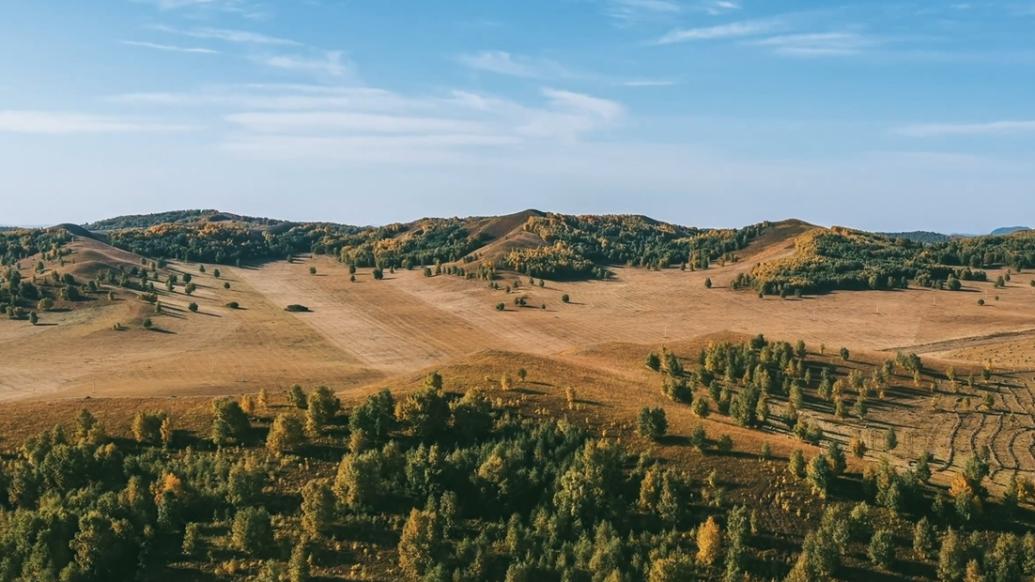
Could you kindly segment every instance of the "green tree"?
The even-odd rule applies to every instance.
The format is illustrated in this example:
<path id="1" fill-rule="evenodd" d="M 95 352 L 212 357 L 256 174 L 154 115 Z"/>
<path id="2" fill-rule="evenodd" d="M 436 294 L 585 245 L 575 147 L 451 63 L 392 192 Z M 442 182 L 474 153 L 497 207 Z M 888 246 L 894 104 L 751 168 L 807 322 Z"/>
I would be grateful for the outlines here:
<path id="1" fill-rule="evenodd" d="M 895 547 L 893 533 L 890 529 L 880 528 L 875 531 L 868 545 L 867 554 L 872 563 L 876 566 L 885 569 L 889 568 L 894 558 L 894 551 Z"/>
<path id="2" fill-rule="evenodd" d="M 306 429 L 312 434 L 318 434 L 324 427 L 330 423 L 341 407 L 340 399 L 327 386 L 320 386 L 309 395 L 306 417 Z"/>
<path id="3" fill-rule="evenodd" d="M 926 561 L 931 558 L 934 549 L 935 539 L 934 531 L 927 517 L 923 517 L 914 525 L 913 532 L 913 554 L 916 559 L 922 561 Z"/>
<path id="4" fill-rule="evenodd" d="M 288 402 L 299 409 L 305 410 L 308 406 L 308 400 L 306 394 L 300 385 L 294 383 L 289 390 L 288 395 Z"/>
<path id="5" fill-rule="evenodd" d="M 435 512 L 423 511 L 413 508 L 403 528 L 398 547 L 399 563 L 402 571 L 410 580 L 420 580 L 433 568 L 436 563 L 441 541 L 439 530 L 438 516 Z"/>
<path id="6" fill-rule="evenodd" d="M 141 443 L 156 444 L 161 443 L 161 429 L 162 423 L 166 416 L 165 412 L 151 412 L 139 411 L 134 417 L 132 425 L 132 432 L 136 441 Z"/>
<path id="7" fill-rule="evenodd" d="M 830 470 L 829 465 L 826 459 L 823 455 L 817 455 L 808 463 L 807 474 L 808 480 L 813 489 L 820 497 L 825 498 L 829 487 L 830 475 Z"/>
<path id="8" fill-rule="evenodd" d="M 941 546 L 939 551 L 937 573 L 940 580 L 948 582 L 956 582 L 962 580 L 965 573 L 967 556 L 965 544 L 951 527 L 942 538 Z"/>
<path id="9" fill-rule="evenodd" d="M 791 453 L 788 463 L 788 470 L 791 475 L 797 478 L 801 478 L 805 477 L 806 471 L 806 463 L 804 453 L 799 449 L 797 449 Z"/>
<path id="10" fill-rule="evenodd" d="M 334 483 L 334 491 L 343 505 L 354 508 L 370 506 L 380 492 L 382 481 L 380 473 L 381 469 L 381 459 L 378 451 L 372 450 L 359 453 L 351 453 L 343 457 L 339 464 Z"/>
<path id="11" fill-rule="evenodd" d="M 408 396 L 396 405 L 396 419 L 411 429 L 415 435 L 421 438 L 431 438 L 442 433 L 448 426 L 450 413 L 448 403 L 440 389 L 430 386 Z"/>
<path id="12" fill-rule="evenodd" d="M 366 439 L 373 444 L 379 445 L 387 441 L 390 432 L 395 429 L 396 423 L 394 413 L 395 401 L 390 391 L 386 389 L 370 396 L 360 405 L 355 408 L 349 418 L 349 427 L 352 432 L 362 431 Z"/>
<path id="13" fill-rule="evenodd" d="M 213 419 L 211 434 L 213 442 L 219 446 L 232 443 L 240 443 L 245 439 L 250 431 L 250 424 L 248 418 L 236 400 L 225 397 L 214 400 L 212 405 Z"/>
<path id="14" fill-rule="evenodd" d="M 335 518 L 335 497 L 330 487 L 322 480 L 311 480 L 302 488 L 302 501 L 301 506 L 303 530 L 311 537 L 322 537 L 329 532 Z"/>
<path id="15" fill-rule="evenodd" d="M 831 476 L 836 477 L 841 476 L 847 468 L 847 462 L 845 454 L 838 442 L 833 440 L 829 442 L 825 455 L 829 464 Z"/>
<path id="16" fill-rule="evenodd" d="M 294 450 L 304 442 L 304 435 L 303 426 L 300 420 L 294 416 L 285 414 L 278 414 L 275 418 L 268 433 L 266 443 L 267 449 L 273 454 L 278 456 Z"/>
<path id="17" fill-rule="evenodd" d="M 231 541 L 236 548 L 252 556 L 260 556 L 266 554 L 273 546 L 273 531 L 270 514 L 265 508 L 246 507 L 236 511 L 231 528 Z"/>
<path id="18" fill-rule="evenodd" d="M 638 420 L 638 433 L 639 435 L 652 440 L 657 440 L 665 435 L 668 426 L 665 411 L 661 408 L 655 408 L 645 407 L 641 409 Z"/>

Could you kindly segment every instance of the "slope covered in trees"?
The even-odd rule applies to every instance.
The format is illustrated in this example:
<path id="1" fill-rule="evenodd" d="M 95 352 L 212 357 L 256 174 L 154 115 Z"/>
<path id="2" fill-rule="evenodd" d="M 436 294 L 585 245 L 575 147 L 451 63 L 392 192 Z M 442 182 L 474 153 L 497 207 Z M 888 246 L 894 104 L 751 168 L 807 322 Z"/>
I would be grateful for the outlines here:
<path id="1" fill-rule="evenodd" d="M 222 263 L 279 259 L 297 253 L 331 254 L 346 264 L 362 267 L 407 268 L 446 263 L 476 264 L 480 267 L 508 269 L 539 277 L 578 279 L 609 277 L 608 265 L 629 265 L 660 268 L 676 265 L 703 268 L 716 261 L 729 261 L 766 227 L 760 224 L 740 229 L 702 229 L 679 226 L 631 215 L 573 216 L 530 211 L 513 216 L 519 220 L 508 221 L 508 217 L 480 218 L 427 218 L 410 223 L 371 227 L 358 227 L 327 223 L 288 223 L 201 211 L 184 211 L 157 215 L 124 217 L 90 225 L 105 228 L 111 244 L 145 256 Z M 524 245 L 503 245 L 490 254 L 480 252 L 486 245 L 509 238 L 521 232 Z"/>
<path id="2" fill-rule="evenodd" d="M 885 236 L 838 227 L 828 229 L 815 229 L 796 238 L 794 255 L 757 265 L 751 272 L 739 275 L 732 283 L 733 288 L 753 288 L 764 294 L 783 294 L 799 292 L 822 292 L 834 290 L 887 289 L 904 288 L 912 284 L 928 287 L 958 289 L 961 280 L 986 280 L 987 276 L 983 269 L 1005 267 L 1018 271 L 1035 266 L 1035 236 L 1026 231 L 1006 236 L 973 237 L 926 244 L 904 238 L 890 239 Z"/>

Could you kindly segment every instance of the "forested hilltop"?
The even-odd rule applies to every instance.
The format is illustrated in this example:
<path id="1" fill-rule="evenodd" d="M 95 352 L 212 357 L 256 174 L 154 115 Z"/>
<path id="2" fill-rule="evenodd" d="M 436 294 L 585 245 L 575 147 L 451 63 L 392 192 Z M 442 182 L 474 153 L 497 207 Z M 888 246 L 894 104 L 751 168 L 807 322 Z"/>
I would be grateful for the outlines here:
<path id="1" fill-rule="evenodd" d="M 480 277 L 506 271 L 555 280 L 608 279 L 616 266 L 697 270 L 738 261 L 738 253 L 780 223 L 765 222 L 736 229 L 716 229 L 681 226 L 638 215 L 569 215 L 531 210 L 501 217 L 429 218 L 380 226 L 357 226 L 325 222 L 295 222 L 244 216 L 213 210 L 186 210 L 111 218 L 78 227 L 0 231 L 0 255 L 5 266 L 40 252 L 52 253 L 73 235 L 96 236 L 119 248 L 150 258 L 228 264 L 280 260 L 299 254 L 330 255 L 349 267 L 388 269 L 432 268 L 460 276 Z M 1035 232 L 1023 230 L 1001 235 L 954 237 L 921 232 L 894 234 L 869 233 L 842 227 L 812 228 L 802 233 L 800 228 L 793 232 L 794 254 L 764 261 L 729 282 L 732 288 L 781 295 L 848 290 L 884 290 L 918 286 L 956 290 L 966 281 L 986 281 L 986 268 L 1007 268 L 1014 271 L 1035 267 Z"/>
<path id="2" fill-rule="evenodd" d="M 1035 235 L 1025 231 L 1003 236 L 988 236 L 954 239 L 932 244 L 925 244 L 906 238 L 891 239 L 886 236 L 841 227 L 814 229 L 795 239 L 795 251 L 792 256 L 759 264 L 748 274 L 740 274 L 732 283 L 733 288 L 752 288 L 761 294 L 815 293 L 836 290 L 884 290 L 906 288 L 912 285 L 941 289 L 960 290 L 963 281 L 983 281 L 988 279 L 984 269 L 1005 268 L 1015 271 L 1035 267 Z"/>
<path id="3" fill-rule="evenodd" d="M 152 258 L 228 263 L 282 259 L 297 253 L 329 254 L 355 267 L 408 268 L 455 263 L 463 270 L 506 269 L 533 276 L 560 279 L 609 278 L 608 266 L 627 265 L 657 268 L 675 267 L 706 268 L 711 262 L 736 260 L 735 254 L 766 229 L 766 223 L 738 229 L 702 229 L 674 225 L 635 215 L 577 216 L 531 211 L 502 217 L 428 218 L 409 223 L 372 227 L 361 227 L 329 223 L 292 223 L 266 219 L 256 219 L 213 211 L 181 211 L 154 215 L 121 217 L 87 225 L 88 229 L 102 230 L 112 245 Z"/>

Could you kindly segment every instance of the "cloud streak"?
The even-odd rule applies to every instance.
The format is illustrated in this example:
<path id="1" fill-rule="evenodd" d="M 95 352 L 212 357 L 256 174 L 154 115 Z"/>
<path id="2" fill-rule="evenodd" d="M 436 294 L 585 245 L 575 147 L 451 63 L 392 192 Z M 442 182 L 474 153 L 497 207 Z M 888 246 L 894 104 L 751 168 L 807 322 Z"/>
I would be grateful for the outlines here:
<path id="1" fill-rule="evenodd" d="M 199 47 L 187 47 L 142 41 L 124 40 L 120 43 L 129 46 L 147 48 L 161 51 L 192 54 L 219 54 L 219 51 L 207 48 Z"/>
<path id="2" fill-rule="evenodd" d="M 0 110 L 0 133 L 52 135 L 95 134 L 154 132 L 177 132 L 194 130 L 196 126 L 173 124 L 111 116 L 106 116 L 75 112 L 64 112 L 29 110 Z"/>
<path id="3" fill-rule="evenodd" d="M 894 134 L 908 137 L 921 138 L 965 136 L 1002 136 L 1035 133 L 1035 120 L 1006 120 L 978 123 L 951 123 L 917 124 L 900 127 L 893 130 Z"/>
<path id="4" fill-rule="evenodd" d="M 672 0 L 605 0 L 604 13 L 619 23 L 627 25 L 642 21 L 672 17 L 682 12 L 682 5 Z"/>
<path id="5" fill-rule="evenodd" d="M 474 70 L 492 73 L 500 75 L 527 78 L 567 77 L 572 74 L 555 61 L 530 59 L 518 56 L 505 51 L 495 50 L 487 50 L 474 53 L 464 54 L 457 57 L 457 61 L 464 66 Z"/>
<path id="6" fill-rule="evenodd" d="M 785 56 L 800 57 L 848 56 L 859 54 L 868 48 L 878 45 L 879 40 L 852 32 L 826 32 L 824 33 L 808 33 L 780 35 L 750 42 L 752 45 L 771 49 L 774 53 Z"/>
<path id="7" fill-rule="evenodd" d="M 279 55 L 255 58 L 256 61 L 267 66 L 277 69 L 329 77 L 344 77 L 350 71 L 350 66 L 345 60 L 341 51 L 325 51 L 321 57 L 312 57 L 296 55 Z"/>
<path id="8" fill-rule="evenodd" d="M 777 32 L 785 26 L 781 20 L 757 20 L 733 22 L 725 24 L 705 27 L 678 29 L 669 32 L 656 40 L 654 44 L 665 45 L 698 41 L 704 41 L 734 39 L 744 38 Z"/>
<path id="9" fill-rule="evenodd" d="M 302 43 L 293 40 L 246 30 L 204 27 L 184 29 L 162 25 L 151 26 L 153 30 L 197 39 L 218 41 L 235 44 L 270 46 L 302 46 Z"/>

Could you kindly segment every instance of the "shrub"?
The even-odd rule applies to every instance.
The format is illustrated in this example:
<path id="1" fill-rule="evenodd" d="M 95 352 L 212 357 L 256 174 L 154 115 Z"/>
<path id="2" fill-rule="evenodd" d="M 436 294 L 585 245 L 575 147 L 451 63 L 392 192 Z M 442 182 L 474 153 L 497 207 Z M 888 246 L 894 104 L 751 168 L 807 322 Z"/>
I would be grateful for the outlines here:
<path id="1" fill-rule="evenodd" d="M 199 307 L 197 303 L 193 302 L 192 302 L 188 305 L 188 309 L 192 312 L 195 313 L 198 311 Z"/>
<path id="2" fill-rule="evenodd" d="M 570 303 L 570 296 L 567 294 L 562 294 L 561 299 L 562 302 L 568 304 L 566 303 Z"/>
<path id="3" fill-rule="evenodd" d="M 226 302 L 225 306 L 230 309 L 239 309 L 240 305 L 237 301 L 232 301 L 227 303 Z"/>
<path id="4" fill-rule="evenodd" d="M 729 434 L 724 434 L 720 436 L 717 442 L 717 449 L 720 453 L 727 454 L 733 450 L 734 443 L 732 439 Z"/>
<path id="5" fill-rule="evenodd" d="M 292 312 L 309 312 L 310 310 L 308 307 L 300 304 L 290 304 L 285 307 L 285 311 Z"/>

